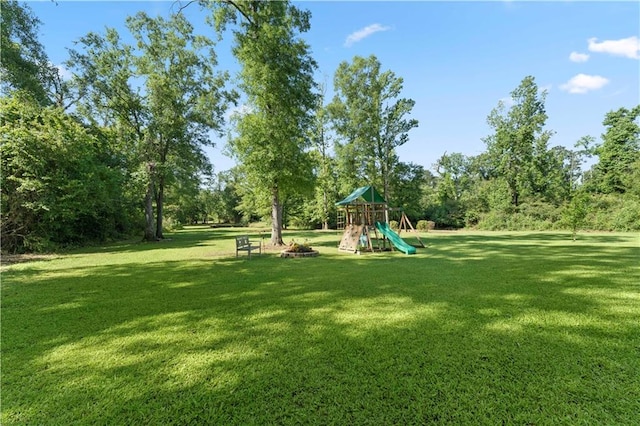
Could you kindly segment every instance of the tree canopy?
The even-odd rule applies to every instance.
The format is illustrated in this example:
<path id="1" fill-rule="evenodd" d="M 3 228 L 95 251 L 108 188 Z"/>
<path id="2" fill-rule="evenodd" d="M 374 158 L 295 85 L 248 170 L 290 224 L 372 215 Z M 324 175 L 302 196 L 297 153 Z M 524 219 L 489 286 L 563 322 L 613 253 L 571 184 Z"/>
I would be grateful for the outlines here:
<path id="1" fill-rule="evenodd" d="M 444 152 L 429 170 L 416 157 L 402 163 L 396 149 L 408 142 L 419 121 L 412 117 L 415 101 L 403 95 L 404 80 L 372 55 L 341 62 L 335 71 L 332 88 L 315 82 L 317 66 L 304 35 L 310 28 L 310 12 L 288 1 L 199 1 L 218 38 L 231 37 L 233 54 L 241 68 L 235 77 L 217 63 L 219 45 L 206 35 L 198 34 L 182 10 L 153 18 L 141 12 L 126 19 L 127 37 L 112 28 L 80 38 L 65 64 L 74 74 L 73 79 L 63 80 L 37 37 L 40 22 L 27 6 L 11 0 L 3 2 L 1 34 L 0 209 L 3 252 L 43 251 L 136 235 L 151 241 L 163 238 L 165 230 L 196 222 L 247 223 L 260 220 L 271 225 L 271 245 L 283 244 L 282 231 L 288 226 L 326 229 L 338 225 L 334 203 L 361 186 L 376 185 L 393 207 L 402 207 L 412 221 L 444 228 L 570 230 L 574 237 L 580 229 L 640 231 L 640 105 L 625 106 L 605 113 L 601 137 L 586 135 L 571 144 L 552 146 L 554 132 L 547 128 L 546 92 L 539 89 L 534 76 L 524 76 L 507 101 L 500 102 L 486 117 L 492 132 L 484 139 L 486 150 L 472 157 L 423 140 Z M 229 150 L 238 163 L 233 169 L 214 174 L 205 149 L 226 132 Z"/>
<path id="2" fill-rule="evenodd" d="M 350 186 L 356 187 L 366 183 L 382 186 L 385 197 L 389 196 L 391 175 L 398 160 L 395 148 L 408 142 L 408 132 L 419 124 L 417 120 L 407 118 L 415 104 L 414 100 L 399 97 L 403 87 L 403 79 L 391 71 L 381 71 L 381 63 L 373 54 L 367 58 L 356 56 L 351 63 L 343 62 L 339 65 L 334 78 L 335 96 L 328 108 L 335 130 L 341 141 L 337 145 L 336 152 L 343 174 Z"/>
<path id="3" fill-rule="evenodd" d="M 132 166 L 137 169 L 136 175 L 144 182 L 145 215 L 146 219 L 145 240 L 163 238 L 163 208 L 166 187 L 180 181 L 184 183 L 209 170 L 210 164 L 202 149 L 203 145 L 213 145 L 208 132 L 222 130 L 227 104 L 235 99 L 235 93 L 225 90 L 228 74 L 215 71 L 216 57 L 212 41 L 204 36 L 193 34 L 193 27 L 182 14 L 173 14 L 169 19 L 151 18 L 143 12 L 127 19 L 127 26 L 136 40 L 136 45 L 124 45 L 115 29 L 107 29 L 106 36 L 90 33 L 80 41 L 84 51 L 74 51 L 68 64 L 79 72 L 76 83 L 82 93 L 87 93 L 83 102 L 85 114 L 91 123 L 97 121 L 90 111 L 96 107 L 102 118 L 100 125 L 116 125 L 129 135 Z M 155 219 L 153 212 L 154 201 L 156 210 Z"/>
<path id="4" fill-rule="evenodd" d="M 298 34 L 309 30 L 309 13 L 283 1 L 275 2 L 247 1 L 215 3 L 212 6 L 218 30 L 223 30 L 228 24 L 236 24 L 233 31 L 235 43 L 233 52 L 241 65 L 239 86 L 246 95 L 246 111 L 235 116 L 235 131 L 230 143 L 232 151 L 241 164 L 252 185 L 271 197 L 271 244 L 276 245 L 282 244 L 282 197 L 310 190 L 312 179 L 311 161 L 307 148 L 311 145 L 305 130 L 311 125 L 316 99 L 313 73 L 317 65 L 310 55 L 309 46 Z"/>

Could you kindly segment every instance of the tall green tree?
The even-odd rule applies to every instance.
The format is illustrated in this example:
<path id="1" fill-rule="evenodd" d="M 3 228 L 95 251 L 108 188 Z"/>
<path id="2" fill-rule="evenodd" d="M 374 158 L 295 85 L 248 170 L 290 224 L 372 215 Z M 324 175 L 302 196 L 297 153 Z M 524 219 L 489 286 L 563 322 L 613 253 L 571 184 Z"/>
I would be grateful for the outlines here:
<path id="1" fill-rule="evenodd" d="M 351 64 L 345 61 L 340 64 L 334 76 L 334 87 L 336 94 L 328 107 L 336 133 L 341 138 L 335 150 L 344 175 L 355 175 L 358 182 L 382 186 L 385 197 L 390 195 L 391 172 L 399 161 L 395 149 L 408 141 L 408 131 L 418 126 L 418 120 L 407 118 L 416 103 L 412 99 L 400 98 L 404 80 L 391 71 L 381 71 L 381 65 L 376 56 L 372 55 L 367 58 L 355 56 Z"/>
<path id="2" fill-rule="evenodd" d="M 143 13 L 139 13 L 134 17 L 127 18 L 127 25 L 136 39 L 140 54 L 133 60 L 137 70 L 136 76 L 145 78 L 145 98 L 151 120 L 147 129 L 150 145 L 148 155 L 157 162 L 155 167 L 156 187 L 155 195 L 156 207 L 156 238 L 162 238 L 163 203 L 165 187 L 177 179 L 191 180 L 201 172 L 209 172 L 210 165 L 202 147 L 213 144 L 209 135 L 210 130 L 221 133 L 227 104 L 234 95 L 224 90 L 228 77 L 226 73 L 216 72 L 214 68 L 217 63 L 212 41 L 204 36 L 193 34 L 193 27 L 182 14 L 173 15 L 167 20 L 160 17 L 154 19 Z"/>
<path id="3" fill-rule="evenodd" d="M 123 130 L 124 139 L 131 142 L 127 149 L 131 154 L 131 160 L 144 187 L 144 200 L 146 223 L 144 236 L 147 241 L 162 238 L 165 188 L 178 180 L 189 181 L 199 174 L 211 170 L 202 146 L 213 144 L 209 136 L 210 131 L 221 132 L 224 112 L 228 104 L 236 95 L 224 89 L 228 76 L 215 70 L 216 60 L 213 41 L 205 37 L 193 34 L 193 27 L 182 14 L 174 14 L 167 18 L 151 18 L 143 12 L 127 19 L 127 26 L 136 41 L 135 45 L 123 44 L 116 30 L 108 29 L 105 36 L 92 33 L 81 39 L 84 52 L 73 51 L 69 66 L 78 69 L 77 84 L 81 92 L 87 94 L 83 105 L 85 116 L 101 118 L 104 125 L 115 126 Z"/>
<path id="4" fill-rule="evenodd" d="M 324 230 L 329 229 L 329 215 L 335 211 L 335 205 L 334 203 L 337 198 L 337 177 L 335 171 L 335 161 L 331 154 L 332 139 L 329 130 L 329 116 L 326 108 L 324 104 L 325 89 L 322 85 L 317 101 L 314 120 L 310 132 L 310 137 L 313 143 L 312 151 L 315 167 L 316 184 L 315 185 L 315 195 L 312 201 L 313 207 L 311 216 L 319 222 Z"/>
<path id="5" fill-rule="evenodd" d="M 20 4 L 14 0 L 3 0 L 1 4 L 0 23 L 0 86 L 5 94 L 12 90 L 24 90 L 30 93 L 42 105 L 49 105 L 51 101 L 48 90 L 57 71 L 50 63 L 43 47 L 38 38 L 38 30 L 41 22 L 33 13 L 27 4 Z"/>
<path id="6" fill-rule="evenodd" d="M 240 86 L 246 96 L 247 113 L 236 116 L 235 133 L 230 140 L 231 150 L 242 165 L 247 177 L 255 189 L 270 197 L 272 226 L 270 244 L 282 245 L 283 211 L 282 199 L 300 192 L 310 192 L 312 180 L 312 163 L 308 150 L 310 143 L 307 130 L 311 125 L 316 104 L 315 85 L 313 75 L 316 65 L 310 54 L 309 45 L 298 35 L 309 30 L 310 13 L 299 9 L 287 1 L 229 1 L 210 4 L 217 30 L 221 33 L 228 25 L 233 27 L 234 42 L 233 53 L 241 65 Z"/>
<path id="7" fill-rule="evenodd" d="M 139 87 L 135 87 L 133 82 L 136 76 L 133 60 L 135 48 L 122 42 L 119 34 L 115 29 L 107 28 L 104 35 L 90 33 L 80 39 L 79 43 L 81 50 L 70 50 L 70 59 L 65 63 L 74 73 L 73 85 L 82 96 L 77 107 L 77 113 L 91 125 L 112 129 L 118 139 L 120 151 L 125 154 L 126 161 L 124 165 L 135 190 L 142 192 L 145 222 L 144 239 L 150 241 L 156 239 L 153 208 L 154 180 L 152 176 L 154 165 L 145 148 L 148 142 L 147 128 L 151 118 L 142 93 Z"/>
<path id="8" fill-rule="evenodd" d="M 391 206 L 403 209 L 405 213 L 414 223 L 423 217 L 423 207 L 421 202 L 424 196 L 424 185 L 428 174 L 421 165 L 412 163 L 398 162 L 394 168 L 391 181 L 390 186 L 394 188 L 393 195 L 387 200 Z"/>
<path id="9" fill-rule="evenodd" d="M 517 207 L 521 201 L 522 195 L 532 191 L 541 190 L 535 187 L 545 175 L 545 167 L 547 163 L 543 160 L 547 152 L 547 143 L 553 132 L 544 129 L 547 118 L 545 107 L 546 91 L 540 92 L 533 76 L 528 76 L 523 79 L 518 87 L 511 92 L 512 106 L 507 110 L 505 103 L 500 101 L 497 108 L 492 111 L 486 120 L 495 132 L 484 140 L 495 171 L 498 175 L 506 180 L 509 190 L 512 205 Z"/>
<path id="10" fill-rule="evenodd" d="M 595 149 L 599 159 L 596 169 L 599 191 L 606 193 L 624 193 L 629 189 L 627 176 L 631 175 L 634 171 L 633 165 L 640 159 L 640 126 L 639 122 L 640 112 L 640 105 L 630 109 L 622 108 L 607 113 L 603 122 L 606 129 L 602 137 L 602 144 Z"/>
<path id="11" fill-rule="evenodd" d="M 218 222 L 229 223 L 241 223 L 242 215 L 238 208 L 241 204 L 242 198 L 239 190 L 243 177 L 237 167 L 230 170 L 218 173 L 216 176 L 212 191 L 214 198 L 214 208 L 213 212 Z"/>
<path id="12" fill-rule="evenodd" d="M 464 226 L 465 208 L 463 201 L 463 197 L 468 190 L 472 183 L 472 177 L 470 171 L 473 159 L 466 157 L 460 153 L 454 153 L 448 154 L 445 152 L 438 160 L 435 165 L 435 170 L 438 175 L 437 186 L 437 200 L 440 202 L 438 208 L 432 210 L 433 220 L 441 226 L 454 227 L 458 228 Z"/>

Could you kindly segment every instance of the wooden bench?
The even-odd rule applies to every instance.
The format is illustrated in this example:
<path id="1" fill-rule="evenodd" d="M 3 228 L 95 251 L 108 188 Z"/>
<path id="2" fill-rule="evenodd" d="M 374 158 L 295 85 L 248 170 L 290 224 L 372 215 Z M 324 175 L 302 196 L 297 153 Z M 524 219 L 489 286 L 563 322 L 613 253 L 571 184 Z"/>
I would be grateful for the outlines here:
<path id="1" fill-rule="evenodd" d="M 250 259 L 251 255 L 251 252 L 257 250 L 260 255 L 261 253 L 261 245 L 256 245 L 258 246 L 251 245 L 250 240 L 249 242 L 249 237 L 245 235 L 246 236 L 239 236 L 235 237 L 236 243 L 236 257 L 238 257 L 239 251 L 247 251 Z"/>

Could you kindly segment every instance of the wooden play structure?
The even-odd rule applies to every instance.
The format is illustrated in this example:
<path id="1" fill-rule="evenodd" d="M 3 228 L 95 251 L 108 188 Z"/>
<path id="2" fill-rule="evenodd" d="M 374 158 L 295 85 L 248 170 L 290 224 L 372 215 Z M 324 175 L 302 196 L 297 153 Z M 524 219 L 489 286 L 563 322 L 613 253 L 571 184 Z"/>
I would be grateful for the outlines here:
<path id="1" fill-rule="evenodd" d="M 345 229 L 338 250 L 359 253 L 363 251 L 380 251 L 397 249 L 407 254 L 412 254 L 416 252 L 415 247 L 405 242 L 399 235 L 402 231 L 414 233 L 419 243 L 419 247 L 425 247 L 414 228 L 402 209 L 393 209 L 389 207 L 385 199 L 371 186 L 365 186 L 357 189 L 344 199 L 336 203 L 338 210 L 338 229 Z M 398 234 L 389 227 L 389 216 L 395 212 L 401 212 Z"/>

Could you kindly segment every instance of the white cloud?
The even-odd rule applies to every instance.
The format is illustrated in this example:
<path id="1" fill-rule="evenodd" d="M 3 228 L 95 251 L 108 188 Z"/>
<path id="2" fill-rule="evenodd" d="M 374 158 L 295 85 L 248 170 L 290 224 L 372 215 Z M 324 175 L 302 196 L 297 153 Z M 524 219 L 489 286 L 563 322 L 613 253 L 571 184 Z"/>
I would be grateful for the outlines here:
<path id="1" fill-rule="evenodd" d="M 583 94 L 593 90 L 597 90 L 609 83 L 608 79 L 601 76 L 595 75 L 578 74 L 570 79 L 568 82 L 560 86 L 561 89 L 572 94 Z"/>
<path id="2" fill-rule="evenodd" d="M 640 59 L 640 40 L 636 35 L 631 37 L 617 40 L 605 40 L 599 43 L 596 38 L 590 38 L 588 41 L 588 50 L 593 52 L 606 53 L 617 56 L 622 56 L 634 59 Z"/>
<path id="3" fill-rule="evenodd" d="M 354 32 L 347 37 L 344 44 L 345 47 L 351 47 L 354 43 L 358 42 L 367 37 L 375 33 L 389 30 L 392 27 L 384 26 L 376 23 Z"/>
<path id="4" fill-rule="evenodd" d="M 585 62 L 589 59 L 590 55 L 588 54 L 575 52 L 571 52 L 570 56 L 569 54 L 569 59 L 573 62 L 578 62 L 576 63 Z"/>

